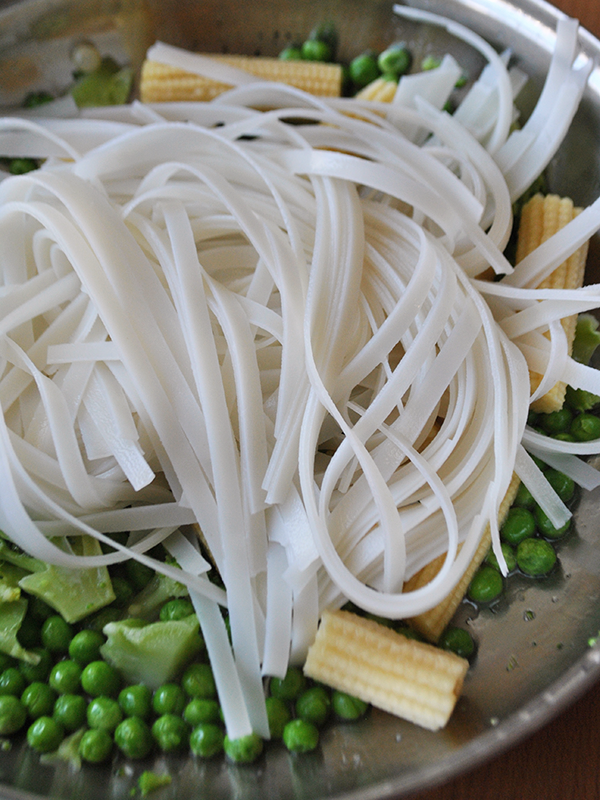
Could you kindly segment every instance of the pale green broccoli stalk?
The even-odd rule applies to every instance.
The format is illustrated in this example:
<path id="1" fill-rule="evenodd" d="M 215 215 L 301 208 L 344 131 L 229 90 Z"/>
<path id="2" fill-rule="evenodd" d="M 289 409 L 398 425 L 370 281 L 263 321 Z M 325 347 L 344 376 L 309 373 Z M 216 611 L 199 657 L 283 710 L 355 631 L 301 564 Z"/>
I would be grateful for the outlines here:
<path id="1" fill-rule="evenodd" d="M 572 355 L 575 360 L 583 364 L 589 364 L 596 349 L 600 343 L 600 339 L 599 322 L 592 314 L 582 313 L 578 317 L 572 351 Z"/>
<path id="2" fill-rule="evenodd" d="M 600 403 L 600 396 L 588 391 L 581 389 L 575 389 L 569 385 L 566 390 L 566 400 L 568 404 L 574 411 L 581 412 L 589 411 Z"/>
<path id="3" fill-rule="evenodd" d="M 24 556 L 20 560 L 18 566 L 29 563 L 36 569 L 19 581 L 20 588 L 44 601 L 58 612 L 69 623 L 77 622 L 116 600 L 107 567 L 83 568 L 69 568 L 52 565 Z M 99 542 L 91 536 L 84 535 L 74 540 L 70 547 L 75 554 L 88 556 L 101 555 L 102 551 Z M 0 559 L 4 552 L 0 549 Z"/>
<path id="4" fill-rule="evenodd" d="M 39 663 L 40 656 L 23 648 L 19 642 L 17 636 L 26 613 L 28 604 L 26 600 L 21 598 L 7 602 L 0 603 L 0 651 L 14 658 L 33 664 Z"/>
<path id="5" fill-rule="evenodd" d="M 142 683 L 153 689 L 174 679 L 178 674 L 203 648 L 203 641 L 199 631 L 198 618 L 193 614 L 180 620 L 149 623 L 139 619 L 130 619 L 108 623 L 102 630 L 108 641 L 100 648 L 103 658 L 120 672 L 127 682 L 134 684 Z"/>
<path id="6" fill-rule="evenodd" d="M 104 57 L 97 69 L 82 76 L 71 89 L 71 93 L 78 107 L 85 107 L 119 105 L 126 103 L 130 95 L 133 83 L 133 70 L 128 67 L 121 68 L 111 57 Z"/>
<path id="7" fill-rule="evenodd" d="M 171 776 L 167 773 L 158 773 L 147 770 L 140 775 L 138 781 L 138 785 L 142 796 L 145 797 L 150 793 L 171 783 Z"/>
<path id="8" fill-rule="evenodd" d="M 144 589 L 136 595 L 127 609 L 127 616 L 150 621 L 156 620 L 163 604 L 171 598 L 188 597 L 188 591 L 185 585 L 161 573 L 156 573 Z M 169 565 L 177 566 L 176 562 L 172 560 L 166 560 Z"/>
<path id="9" fill-rule="evenodd" d="M 65 762 L 75 771 L 80 771 L 82 764 L 82 760 L 79 751 L 79 746 L 82 738 L 86 731 L 85 726 L 63 739 L 56 751 L 40 755 L 40 763 L 47 765 L 55 765 L 61 762 Z"/>

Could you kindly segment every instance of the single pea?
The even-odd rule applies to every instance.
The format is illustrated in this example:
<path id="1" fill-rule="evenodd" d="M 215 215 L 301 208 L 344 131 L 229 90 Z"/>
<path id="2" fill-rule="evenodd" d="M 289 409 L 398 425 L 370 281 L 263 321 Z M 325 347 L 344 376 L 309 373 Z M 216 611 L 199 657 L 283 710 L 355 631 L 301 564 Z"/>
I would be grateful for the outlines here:
<path id="1" fill-rule="evenodd" d="M 379 69 L 382 73 L 390 73 L 396 76 L 400 76 L 408 72 L 412 64 L 412 56 L 405 43 L 399 43 L 390 46 L 380 53 L 378 57 L 377 62 Z"/>
<path id="2" fill-rule="evenodd" d="M 549 467 L 544 474 L 546 478 L 560 498 L 565 503 L 567 503 L 573 499 L 575 492 L 575 484 L 573 479 L 558 470 Z"/>
<path id="3" fill-rule="evenodd" d="M 50 686 L 60 694 L 77 694 L 81 689 L 81 681 L 82 673 L 81 666 L 74 661 L 69 659 L 65 659 L 55 664 L 51 671 L 48 679 Z"/>
<path id="4" fill-rule="evenodd" d="M 294 719 L 287 723 L 284 729 L 283 736 L 283 741 L 287 749 L 292 752 L 305 753 L 315 750 L 319 741 L 319 732 L 317 727 L 313 724 L 302 719 Z"/>
<path id="5" fill-rule="evenodd" d="M 151 731 L 152 735 L 160 750 L 164 752 L 172 752 L 180 750 L 188 745 L 190 733 L 189 727 L 183 718 L 176 714 L 163 714 L 156 719 L 152 726 Z"/>
<path id="6" fill-rule="evenodd" d="M 114 698 L 101 696 L 91 700 L 87 708 L 86 718 L 89 727 L 103 729 L 110 733 L 114 731 L 123 718 L 123 713 L 118 703 Z"/>
<path id="7" fill-rule="evenodd" d="M 284 678 L 271 677 L 269 684 L 270 694 L 283 700 L 288 701 L 295 701 L 305 688 L 306 684 L 306 679 L 301 669 L 294 667 L 289 667 Z"/>
<path id="8" fill-rule="evenodd" d="M 277 697 L 270 696 L 266 700 L 266 706 L 269 729 L 271 739 L 281 739 L 283 735 L 283 730 L 285 726 L 291 719 L 291 713 L 289 707 L 284 701 Z"/>
<path id="9" fill-rule="evenodd" d="M 301 50 L 301 55 L 303 60 L 323 62 L 329 62 L 332 57 L 331 48 L 326 42 L 316 39 L 308 39 L 302 43 Z"/>
<path id="10" fill-rule="evenodd" d="M 600 438 L 600 417 L 590 413 L 581 413 L 572 420 L 569 431 L 577 441 L 589 441 Z"/>
<path id="11" fill-rule="evenodd" d="M 20 697 L 25 688 L 26 684 L 25 679 L 17 667 L 8 667 L 0 673 L 0 695 L 12 695 Z"/>
<path id="12" fill-rule="evenodd" d="M 52 607 L 39 597 L 33 596 L 28 597 L 28 606 L 27 613 L 37 620 L 41 623 L 56 613 Z"/>
<path id="13" fill-rule="evenodd" d="M 438 68 L 441 64 L 441 60 L 437 57 L 432 55 L 428 55 L 422 59 L 420 67 L 422 71 L 429 71 Z"/>
<path id="14" fill-rule="evenodd" d="M 301 46 L 291 45 L 282 50 L 279 54 L 279 59 L 284 61 L 301 60 L 302 58 L 302 50 Z"/>
<path id="15" fill-rule="evenodd" d="M 506 542 L 501 542 L 501 548 L 509 573 L 513 572 L 516 568 L 516 555 L 513 547 Z M 485 563 L 500 571 L 500 567 L 496 556 L 491 547 L 485 559 Z"/>
<path id="16" fill-rule="evenodd" d="M 191 697 L 213 698 L 216 697 L 216 687 L 211 667 L 206 663 L 194 663 L 187 667 L 182 676 L 181 681 L 181 685 L 184 691 Z"/>
<path id="17" fill-rule="evenodd" d="M 560 433 L 553 434 L 552 438 L 558 441 L 573 442 L 577 441 L 575 437 L 571 433 L 567 432 L 558 432 Z"/>
<path id="18" fill-rule="evenodd" d="M 53 666 L 54 660 L 51 654 L 46 648 L 36 647 L 30 651 L 39 656 L 39 660 L 37 664 L 33 664 L 23 661 L 18 662 L 18 668 L 27 683 L 31 683 L 35 681 L 46 681 Z"/>
<path id="19" fill-rule="evenodd" d="M 311 40 L 316 40 L 324 42 L 329 46 L 333 60 L 335 57 L 339 42 L 339 35 L 335 24 L 329 21 L 325 21 L 317 24 L 311 31 L 308 38 Z"/>
<path id="20" fill-rule="evenodd" d="M 9 170 L 12 175 L 20 175 L 34 170 L 38 168 L 38 164 L 34 159 L 22 157 L 20 158 L 13 158 L 10 163 Z"/>
<path id="21" fill-rule="evenodd" d="M 78 752 L 83 761 L 94 764 L 99 764 L 107 761 L 112 752 L 113 744 L 113 739 L 109 732 L 100 728 L 96 728 L 85 731 L 79 743 Z"/>
<path id="22" fill-rule="evenodd" d="M 563 433 L 569 431 L 573 418 L 573 412 L 565 405 L 562 409 L 544 414 L 540 414 L 538 423 L 543 430 L 548 434 L 553 435 L 557 433 Z"/>
<path id="23" fill-rule="evenodd" d="M 87 702 L 85 696 L 78 694 L 63 694 L 58 696 L 55 702 L 52 715 L 58 722 L 62 724 L 66 731 L 72 732 L 83 726 L 86 720 Z"/>
<path id="24" fill-rule="evenodd" d="M 114 733 L 114 740 L 116 745 L 127 758 L 134 759 L 141 759 L 146 757 L 151 751 L 153 747 L 153 739 L 149 726 L 145 721 L 138 717 L 128 717 L 121 722 L 117 727 Z"/>
<path id="25" fill-rule="evenodd" d="M 218 701 L 211 699 L 195 697 L 188 702 L 183 711 L 183 717 L 185 721 L 193 727 L 203 723 L 218 723 L 221 718 L 221 711 Z M 268 707 L 268 700 L 275 698 L 267 698 L 267 709 Z"/>
<path id="26" fill-rule="evenodd" d="M 496 600 L 503 592 L 503 579 L 500 573 L 495 569 L 488 565 L 482 565 L 475 573 L 468 588 L 467 593 L 468 598 L 473 602 L 479 604 L 489 604 Z"/>
<path id="27" fill-rule="evenodd" d="M 21 696 L 21 701 L 25 707 L 29 718 L 34 719 L 43 716 L 51 716 L 53 712 L 54 706 L 57 696 L 56 692 L 46 683 L 42 682 L 33 682 L 26 687 Z"/>
<path id="28" fill-rule="evenodd" d="M 84 691 L 93 697 L 103 696 L 110 697 L 116 697 L 121 687 L 121 679 L 118 671 L 106 662 L 101 660 L 91 662 L 85 666 L 81 674 L 81 685 Z"/>
<path id="29" fill-rule="evenodd" d="M 181 620 L 189 616 L 194 613 L 194 609 L 192 603 L 185 598 L 176 598 L 166 602 L 161 608 L 159 615 L 160 620 L 163 621 Z"/>
<path id="30" fill-rule="evenodd" d="M 134 597 L 136 593 L 134 588 L 129 581 L 118 575 L 110 578 L 115 598 L 112 605 L 119 609 L 126 608 Z"/>
<path id="31" fill-rule="evenodd" d="M 83 629 L 74 635 L 69 645 L 68 651 L 70 658 L 78 663 L 82 666 L 85 666 L 93 661 L 101 660 L 100 647 L 106 642 L 106 637 L 98 631 L 87 629 Z"/>
<path id="32" fill-rule="evenodd" d="M 40 753 L 55 752 L 64 738 L 64 730 L 61 724 L 51 716 L 42 716 L 35 720 L 28 729 L 27 734 L 27 742 L 33 749 Z"/>
<path id="33" fill-rule="evenodd" d="M 25 723 L 27 718 L 27 710 L 19 698 L 13 695 L 0 695 L 0 735 L 5 736 L 12 735 L 21 729 Z"/>
<path id="34" fill-rule="evenodd" d="M 556 564 L 557 558 L 556 552 L 552 544 L 544 539 L 532 538 L 522 541 L 517 548 L 517 562 L 520 570 L 529 576 L 536 577 L 548 574 Z"/>
<path id="35" fill-rule="evenodd" d="M 224 734 L 222 728 L 215 724 L 206 722 L 199 724 L 193 728 L 189 740 L 189 745 L 191 750 L 194 755 L 204 758 L 210 758 L 222 753 L 224 748 Z"/>
<path id="36" fill-rule="evenodd" d="M 295 705 L 296 716 L 306 721 L 318 726 L 322 726 L 327 720 L 331 711 L 331 700 L 329 692 L 322 686 L 312 686 L 301 694 L 298 698 Z"/>
<path id="37" fill-rule="evenodd" d="M 41 628 L 42 645 L 52 653 L 61 654 L 66 654 L 69 649 L 69 645 L 73 637 L 73 628 L 59 615 L 55 614 L 46 619 Z"/>
<path id="38" fill-rule="evenodd" d="M 83 623 L 84 629 L 102 632 L 103 629 L 108 623 L 120 620 L 122 617 L 122 610 L 112 605 L 101 609 L 101 610 L 85 618 Z"/>
<path id="39" fill-rule="evenodd" d="M 125 565 L 125 572 L 127 579 L 132 585 L 135 591 L 138 592 L 146 587 L 155 574 L 151 568 L 133 559 L 129 559 Z"/>
<path id="40" fill-rule="evenodd" d="M 118 702 L 125 716 L 136 716 L 146 720 L 151 716 L 152 710 L 152 693 L 148 686 L 141 684 L 127 686 L 122 689 L 118 696 Z"/>
<path id="41" fill-rule="evenodd" d="M 332 693 L 332 697 L 331 701 L 334 714 L 340 719 L 347 721 L 354 721 L 364 716 L 368 709 L 368 703 L 352 695 L 335 689 Z"/>
<path id="42" fill-rule="evenodd" d="M 534 535 L 536 527 L 534 515 L 527 509 L 514 506 L 510 508 L 506 518 L 500 530 L 502 540 L 514 546 L 524 539 Z"/>
<path id="43" fill-rule="evenodd" d="M 571 528 L 572 520 L 568 519 L 563 525 L 557 528 L 553 524 L 541 507 L 537 506 L 534 512 L 536 521 L 536 524 L 540 534 L 547 539 L 555 540 L 563 538 L 568 533 Z"/>
<path id="44" fill-rule="evenodd" d="M 230 739 L 226 734 L 224 738 L 223 745 L 226 754 L 231 761 L 238 763 L 252 763 L 261 755 L 264 744 L 260 736 L 256 733 L 252 733 L 235 739 Z"/>
<path id="45" fill-rule="evenodd" d="M 475 651 L 475 643 L 472 637 L 468 631 L 462 628 L 455 626 L 449 626 L 442 634 L 438 642 L 439 646 L 444 649 L 450 651 L 463 658 L 468 659 L 474 655 Z"/>
<path id="46" fill-rule="evenodd" d="M 518 488 L 515 498 L 512 505 L 530 510 L 535 506 L 535 500 L 530 491 L 525 484 L 521 482 Z"/>
<path id="47" fill-rule="evenodd" d="M 380 73 L 377 63 L 377 55 L 370 50 L 359 55 L 352 59 L 349 65 L 349 72 L 351 80 L 357 88 L 362 88 L 378 78 Z"/>
<path id="48" fill-rule="evenodd" d="M 186 702 L 186 697 L 182 687 L 175 683 L 167 683 L 157 688 L 153 694 L 152 703 L 153 710 L 157 715 L 170 714 L 181 714 L 185 708 Z"/>

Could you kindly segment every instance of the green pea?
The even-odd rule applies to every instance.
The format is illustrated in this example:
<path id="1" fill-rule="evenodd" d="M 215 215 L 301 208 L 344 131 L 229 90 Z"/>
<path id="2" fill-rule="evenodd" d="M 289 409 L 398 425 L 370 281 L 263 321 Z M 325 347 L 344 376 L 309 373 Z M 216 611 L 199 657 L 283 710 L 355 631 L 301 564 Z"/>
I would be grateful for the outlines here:
<path id="1" fill-rule="evenodd" d="M 261 755 L 263 748 L 263 741 L 260 736 L 254 732 L 245 736 L 234 739 L 231 739 L 226 735 L 223 742 L 224 751 L 230 760 L 237 763 L 252 763 Z"/>
<path id="2" fill-rule="evenodd" d="M 561 409 L 545 414 L 540 414 L 538 422 L 542 429 L 547 433 L 551 435 L 569 432 L 570 427 L 573 420 L 573 412 L 566 406 Z"/>
<path id="3" fill-rule="evenodd" d="M 511 545 L 506 542 L 501 542 L 501 548 L 509 573 L 514 571 L 516 568 L 516 557 L 514 549 Z M 485 558 L 485 562 L 496 569 L 500 571 L 500 567 L 496 555 L 491 548 Z"/>
<path id="4" fill-rule="evenodd" d="M 503 524 L 500 529 L 500 533 L 502 540 L 514 546 L 524 539 L 534 535 L 536 527 L 535 519 L 531 511 L 527 509 L 515 506 L 511 507 Z"/>
<path id="5" fill-rule="evenodd" d="M 119 704 L 114 698 L 101 696 L 95 698 L 88 704 L 86 717 L 89 728 L 97 728 L 105 730 L 110 733 L 114 731 L 123 718 L 123 713 Z"/>
<path id="6" fill-rule="evenodd" d="M 292 752 L 305 753 L 315 750 L 319 742 L 319 732 L 317 727 L 313 724 L 302 719 L 294 719 L 287 723 L 284 729 L 283 736 L 283 741 L 287 749 Z"/>
<path id="7" fill-rule="evenodd" d="M 157 688 L 153 694 L 152 703 L 153 710 L 157 715 L 170 714 L 181 714 L 185 708 L 186 702 L 185 694 L 181 686 L 175 683 L 167 683 Z"/>
<path id="8" fill-rule="evenodd" d="M 148 687 L 142 684 L 128 686 L 122 689 L 118 696 L 118 702 L 125 716 L 136 716 L 145 720 L 149 719 L 152 712 L 152 692 Z"/>
<path id="9" fill-rule="evenodd" d="M 203 723 L 218 723 L 221 718 L 221 709 L 217 700 L 195 697 L 187 703 L 183 711 L 183 718 L 193 727 Z M 268 708 L 268 701 L 275 698 L 267 698 L 267 710 Z"/>
<path id="10" fill-rule="evenodd" d="M 352 81 L 357 88 L 362 88 L 378 78 L 381 73 L 377 64 L 377 56 L 370 50 L 355 57 L 349 64 L 349 74 Z"/>
<path id="11" fill-rule="evenodd" d="M 121 687 L 121 679 L 117 670 L 104 661 L 98 660 L 91 662 L 85 666 L 81 674 L 81 685 L 84 691 L 93 697 L 103 696 L 110 697 L 116 697 Z"/>
<path id="12" fill-rule="evenodd" d="M 12 695 L 20 697 L 25 688 L 26 684 L 24 677 L 17 667 L 7 667 L 0 675 L 0 695 Z"/>
<path id="13" fill-rule="evenodd" d="M 41 628 L 42 645 L 52 653 L 65 654 L 69 651 L 69 645 L 73 636 L 73 629 L 61 616 L 55 614 L 46 619 Z"/>
<path id="14" fill-rule="evenodd" d="M 525 484 L 521 482 L 517 491 L 515 498 L 513 502 L 513 506 L 521 507 L 530 510 L 534 508 L 535 504 L 535 500 L 530 491 Z"/>
<path id="15" fill-rule="evenodd" d="M 164 714 L 157 718 L 153 724 L 151 730 L 152 735 L 160 750 L 164 752 L 172 752 L 180 750 L 188 746 L 189 736 L 189 727 L 185 721 L 181 716 L 174 714 Z"/>
<path id="16" fill-rule="evenodd" d="M 33 682 L 26 687 L 21 696 L 21 701 L 25 707 L 29 718 L 34 719 L 43 716 L 48 716 L 52 715 L 54 706 L 57 696 L 56 692 L 46 683 L 40 682 Z"/>
<path id="17" fill-rule="evenodd" d="M 573 419 L 569 431 L 576 441 L 589 441 L 600 438 L 600 418 L 590 413 L 581 413 Z"/>
<path id="18" fill-rule="evenodd" d="M 131 584 L 136 592 L 139 592 L 146 587 L 155 574 L 151 568 L 133 559 L 129 559 L 125 565 L 125 572 L 127 579 Z"/>
<path id="19" fill-rule="evenodd" d="M 13 158 L 10 163 L 9 170 L 12 175 L 20 175 L 34 170 L 38 168 L 38 165 L 36 161 L 30 158 L 21 157 L 23 158 Z"/>
<path id="20" fill-rule="evenodd" d="M 553 525 L 553 524 L 541 507 L 537 506 L 534 513 L 535 514 L 536 524 L 540 534 L 545 538 L 555 540 L 563 538 L 568 533 L 571 528 L 572 523 L 571 519 L 558 528 Z"/>
<path id="21" fill-rule="evenodd" d="M 124 756 L 131 759 L 141 759 L 146 757 L 151 751 L 153 747 L 153 738 L 149 727 L 147 723 L 139 717 L 128 717 L 121 722 L 117 727 L 114 733 L 114 739 L 115 743 Z"/>
<path id="22" fill-rule="evenodd" d="M 188 600 L 184 598 L 175 598 L 165 603 L 161 608 L 159 615 L 160 620 L 163 621 L 181 620 L 189 616 L 194 613 L 194 609 L 192 603 Z"/>
<path id="23" fill-rule="evenodd" d="M 224 748 L 224 734 L 221 728 L 217 725 L 213 723 L 201 723 L 193 728 L 189 740 L 189 745 L 191 750 L 194 755 L 204 758 L 210 758 L 222 753 Z"/>
<path id="24" fill-rule="evenodd" d="M 81 688 L 81 683 L 82 671 L 80 665 L 69 659 L 57 662 L 52 669 L 48 679 L 50 686 L 60 694 L 75 694 L 79 692 Z"/>
<path id="25" fill-rule="evenodd" d="M 271 677 L 269 685 L 270 694 L 285 701 L 295 701 L 304 689 L 306 685 L 306 679 L 301 669 L 294 667 L 289 667 L 284 678 Z"/>
<path id="26" fill-rule="evenodd" d="M 532 538 L 522 541 L 517 548 L 517 562 L 520 570 L 529 576 L 536 577 L 548 574 L 555 566 L 557 559 L 556 553 L 552 544 L 544 539 Z"/>
<path id="27" fill-rule="evenodd" d="M 450 651 L 463 658 L 468 659 L 474 655 L 475 651 L 475 643 L 469 632 L 462 628 L 454 626 L 449 626 L 442 634 L 437 645 L 446 650 Z"/>
<path id="28" fill-rule="evenodd" d="M 135 590 L 129 581 L 118 575 L 110 578 L 115 598 L 112 605 L 120 609 L 128 607 L 135 595 Z"/>
<path id="29" fill-rule="evenodd" d="M 216 697 L 216 687 L 211 667 L 206 663 L 193 663 L 184 672 L 182 676 L 181 683 L 182 687 L 187 694 L 192 697 L 212 698 Z"/>
<path id="30" fill-rule="evenodd" d="M 347 721 L 354 721 L 364 716 L 368 709 L 369 705 L 361 699 L 349 694 L 335 689 L 332 693 L 332 697 L 331 701 L 334 714 L 340 719 Z"/>
<path id="31" fill-rule="evenodd" d="M 47 619 L 56 613 L 52 607 L 39 597 L 33 596 L 28 597 L 28 606 L 27 613 L 31 615 L 35 619 L 42 623 Z"/>
<path id="32" fill-rule="evenodd" d="M 330 714 L 331 708 L 331 699 L 328 691 L 323 686 L 313 686 L 301 694 L 298 698 L 295 705 L 296 716 L 306 721 L 318 726 L 322 726 L 327 720 Z"/>
<path id="33" fill-rule="evenodd" d="M 27 710 L 19 698 L 13 695 L 2 695 L 0 698 L 0 735 L 5 736 L 12 735 L 21 729 L 25 723 L 27 718 Z"/>
<path id="34" fill-rule="evenodd" d="M 70 642 L 68 651 L 71 659 L 83 666 L 85 666 L 93 661 L 101 660 L 100 647 L 106 642 L 106 637 L 98 631 L 88 629 L 84 629 L 75 634 Z"/>
<path id="35" fill-rule="evenodd" d="M 311 40 L 317 40 L 325 43 L 329 46 L 331 53 L 331 58 L 334 59 L 335 57 L 339 41 L 339 37 L 337 29 L 334 23 L 327 21 L 317 24 L 311 31 L 308 38 Z"/>
<path id="36" fill-rule="evenodd" d="M 96 728 L 85 731 L 79 743 L 78 752 L 83 761 L 94 764 L 99 764 L 107 761 L 112 752 L 113 744 L 113 740 L 109 732 L 100 728 Z"/>
<path id="37" fill-rule="evenodd" d="M 468 598 L 473 602 L 479 604 L 489 604 L 496 600 L 503 593 L 503 579 L 500 573 L 495 569 L 488 565 L 482 565 L 476 572 L 472 579 L 467 592 Z"/>
<path id="38" fill-rule="evenodd" d="M 302 60 L 302 50 L 301 46 L 290 45 L 282 50 L 279 54 L 279 59 L 285 61 L 298 60 Z"/>
<path id="39" fill-rule="evenodd" d="M 331 48 L 326 42 L 315 39 L 309 39 L 302 43 L 301 50 L 301 55 L 303 60 L 323 62 L 329 62 L 332 57 Z"/>
<path id="40" fill-rule="evenodd" d="M 377 62 L 379 69 L 382 73 L 390 73 L 396 76 L 400 76 L 408 72 L 412 64 L 412 55 L 404 43 L 400 43 L 392 45 L 380 53 L 378 57 Z"/>
<path id="41" fill-rule="evenodd" d="M 575 484 L 573 479 L 558 470 L 550 468 L 545 473 L 546 478 L 560 498 L 565 503 L 571 501 L 575 493 Z"/>
<path id="42" fill-rule="evenodd" d="M 291 719 L 291 713 L 288 706 L 284 701 L 277 697 L 270 696 L 266 700 L 266 706 L 269 729 L 271 739 L 281 739 L 283 735 L 283 730 L 285 726 Z"/>
<path id="43" fill-rule="evenodd" d="M 102 632 L 103 629 L 108 623 L 120 620 L 122 617 L 122 610 L 112 605 L 102 609 L 96 613 L 89 616 L 84 620 L 84 629 Z"/>
<path id="44" fill-rule="evenodd" d="M 58 722 L 62 724 L 66 731 L 72 732 L 83 726 L 86 720 L 87 702 L 83 695 L 77 694 L 63 694 L 58 696 L 55 702 L 52 715 Z"/>
<path id="45" fill-rule="evenodd" d="M 52 717 L 48 716 L 42 716 L 35 720 L 28 729 L 27 734 L 27 742 L 33 749 L 40 753 L 55 752 L 64 738 L 64 730 L 61 724 Z"/>
<path id="46" fill-rule="evenodd" d="M 46 648 L 37 647 L 32 649 L 32 652 L 39 656 L 39 662 L 36 664 L 20 661 L 18 665 L 18 668 L 27 683 L 31 683 L 35 681 L 46 681 L 53 666 L 54 660 L 51 654 Z"/>

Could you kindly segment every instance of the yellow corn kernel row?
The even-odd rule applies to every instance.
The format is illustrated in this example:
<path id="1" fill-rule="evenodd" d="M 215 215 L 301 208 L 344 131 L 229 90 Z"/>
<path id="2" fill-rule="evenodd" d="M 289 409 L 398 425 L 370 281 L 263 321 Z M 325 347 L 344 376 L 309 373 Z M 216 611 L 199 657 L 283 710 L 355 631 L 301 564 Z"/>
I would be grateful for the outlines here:
<path id="1" fill-rule="evenodd" d="M 391 103 L 397 90 L 397 83 L 392 80 L 388 80 L 382 77 L 379 77 L 360 90 L 356 95 L 357 99 L 381 102 L 387 102 Z"/>
<path id="2" fill-rule="evenodd" d="M 537 194 L 524 205 L 519 225 L 516 256 L 516 264 L 580 213 L 581 209 L 575 208 L 570 198 L 562 198 L 557 195 L 544 196 Z M 538 288 L 578 288 L 583 284 L 588 248 L 587 242 L 561 264 L 545 279 L 540 283 Z M 562 408 L 566 390 L 566 384 L 560 382 L 544 395 L 532 403 L 532 408 L 538 412 L 549 413 Z M 573 315 L 561 320 L 570 346 L 574 340 L 577 316 Z M 539 385 L 541 377 L 538 373 L 530 372 L 530 382 L 532 392 Z"/>
<path id="3" fill-rule="evenodd" d="M 318 96 L 337 96 L 341 95 L 342 79 L 342 70 L 341 65 L 309 61 L 287 61 L 275 58 L 211 54 L 210 58 L 215 58 L 224 64 L 249 73 L 268 81 L 282 82 Z M 229 84 L 223 83 L 148 59 L 142 65 L 140 81 L 140 99 L 148 103 L 182 101 L 208 101 L 231 88 Z"/>
<path id="4" fill-rule="evenodd" d="M 425 637 L 428 641 L 436 642 L 449 623 L 466 593 L 469 585 L 474 575 L 486 556 L 491 544 L 491 534 L 488 526 L 467 569 L 457 585 L 441 602 L 430 610 L 408 620 L 411 626 Z M 404 592 L 415 590 L 429 583 L 439 571 L 446 555 L 443 554 L 427 564 L 407 581 L 404 586 Z M 512 477 L 507 491 L 499 508 L 498 523 L 502 525 L 514 500 L 519 487 L 520 481 L 515 472 Z"/>
<path id="5" fill-rule="evenodd" d="M 329 686 L 357 697 L 383 710 L 431 730 L 437 730 L 446 724 L 456 704 L 469 665 L 466 660 L 428 644 L 415 641 L 373 621 L 348 612 L 324 612 L 314 643 L 309 649 L 304 669 L 306 675 Z"/>

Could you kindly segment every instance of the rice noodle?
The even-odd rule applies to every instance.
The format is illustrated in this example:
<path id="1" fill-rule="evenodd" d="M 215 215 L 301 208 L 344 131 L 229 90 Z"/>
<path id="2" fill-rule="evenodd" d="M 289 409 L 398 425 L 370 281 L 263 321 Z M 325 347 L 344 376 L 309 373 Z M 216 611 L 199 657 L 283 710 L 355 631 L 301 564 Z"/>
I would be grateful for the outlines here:
<path id="1" fill-rule="evenodd" d="M 600 444 L 552 441 L 526 428 L 530 369 L 543 376 L 534 398 L 561 379 L 600 393 L 600 374 L 569 359 L 560 319 L 600 305 L 598 286 L 566 291 L 530 289 L 600 226 L 600 199 L 513 271 L 503 254 L 512 226 L 511 196 L 533 144 L 529 135 L 508 139 L 514 93 L 522 82 L 482 40 L 452 22 L 402 7 L 397 13 L 443 26 L 480 49 L 490 62 L 473 91 L 487 111 L 475 115 L 472 98 L 453 119 L 429 102 L 456 67 L 450 61 L 423 94 L 404 88 L 392 108 L 359 100 L 314 98 L 289 87 L 229 75 L 237 87 L 209 104 L 164 104 L 89 111 L 75 120 L 6 118 L 0 124 L 0 149 L 12 154 L 48 158 L 40 170 L 0 183 L 0 401 L 4 413 L 0 425 L 0 525 L 16 545 L 52 564 L 91 566 L 135 558 L 187 584 L 205 636 L 230 735 L 268 731 L 262 691 L 263 675 L 284 675 L 289 663 L 303 660 L 323 610 L 351 600 L 370 612 L 397 619 L 429 610 L 458 583 L 488 524 L 499 563 L 504 566 L 496 516 L 515 469 L 557 525 L 569 515 L 524 448 L 562 467 L 585 487 L 597 486 L 597 474 L 573 455 L 599 453 Z M 579 86 L 584 73 L 574 69 L 573 26 L 561 26 L 549 87 L 559 78 Z M 208 562 L 177 526 L 198 524 L 226 590 L 207 580 Z M 442 569 L 428 585 L 403 593 L 403 583 L 433 558 L 446 553 Z M 79 556 L 56 544 L 86 534 L 106 545 L 102 556 Z M 534 145 L 537 163 L 548 163 L 559 143 L 555 136 Z M 538 135 L 553 94 L 546 88 L 530 127 Z M 161 540 L 179 566 L 158 563 L 146 553 Z M 489 266 L 506 278 L 494 283 L 476 277 Z M 127 546 L 112 540 L 111 533 L 131 530 Z M 232 649 L 220 609 L 231 614 Z"/>

